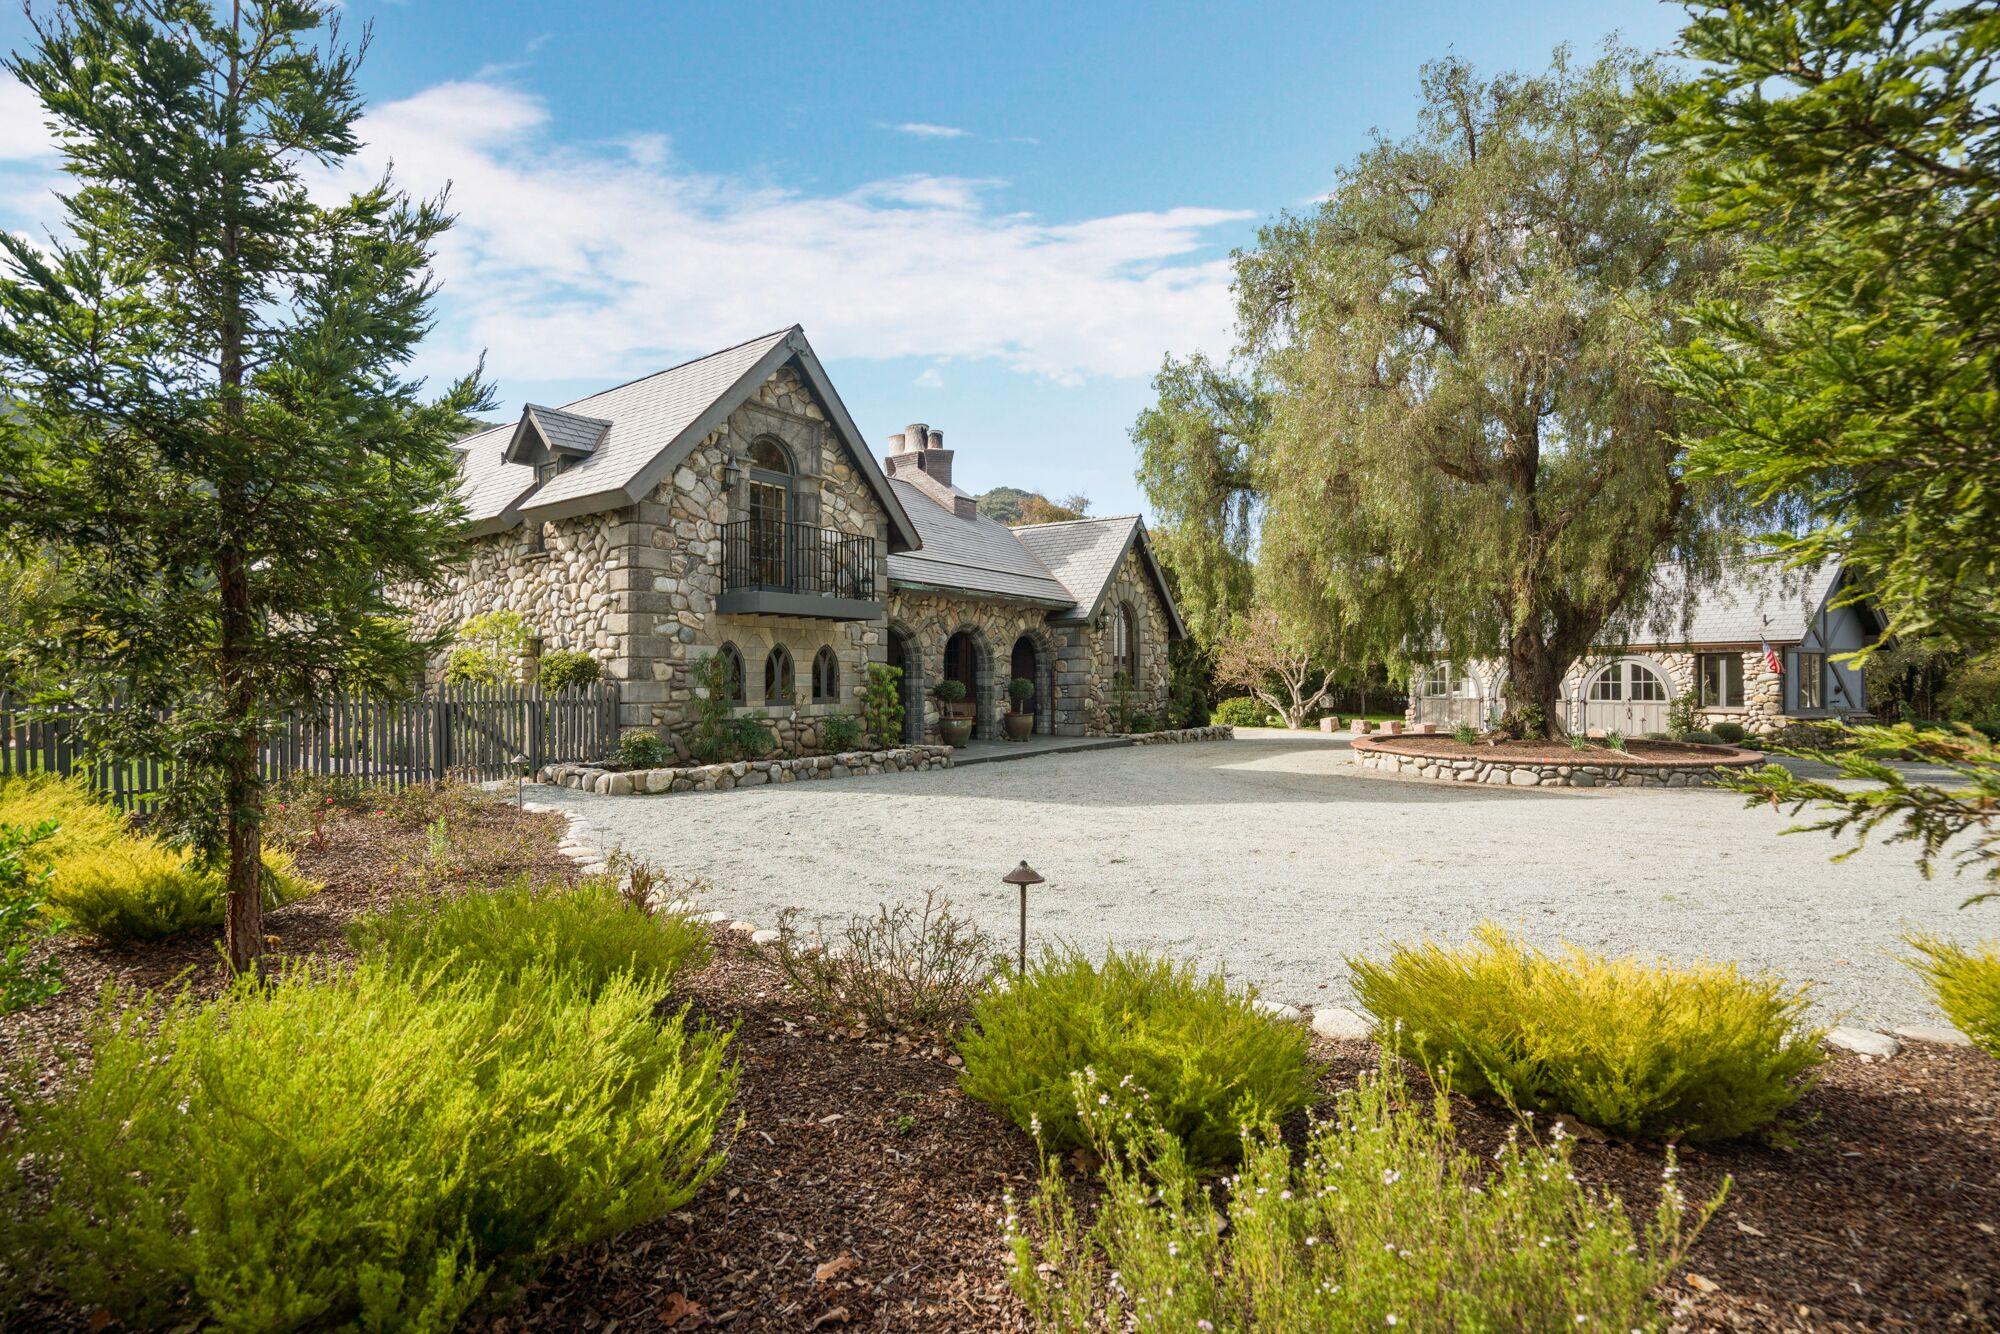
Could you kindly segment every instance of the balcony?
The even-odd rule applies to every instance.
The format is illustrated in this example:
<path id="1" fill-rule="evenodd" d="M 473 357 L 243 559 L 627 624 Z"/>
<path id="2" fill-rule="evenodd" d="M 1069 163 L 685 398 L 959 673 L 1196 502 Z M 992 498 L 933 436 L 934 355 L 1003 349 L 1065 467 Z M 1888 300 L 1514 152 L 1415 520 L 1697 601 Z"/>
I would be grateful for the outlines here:
<path id="1" fill-rule="evenodd" d="M 876 539 L 805 524 L 747 519 L 722 526 L 722 589 L 717 605 L 718 613 L 812 617 L 837 620 L 869 620 L 881 617 L 884 609 L 878 591 Z"/>

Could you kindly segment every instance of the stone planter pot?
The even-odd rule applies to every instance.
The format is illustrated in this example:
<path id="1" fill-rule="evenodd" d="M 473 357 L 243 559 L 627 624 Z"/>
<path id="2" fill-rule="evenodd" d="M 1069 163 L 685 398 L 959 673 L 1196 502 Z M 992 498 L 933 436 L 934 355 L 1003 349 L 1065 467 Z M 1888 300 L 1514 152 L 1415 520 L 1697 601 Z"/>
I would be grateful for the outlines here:
<path id="1" fill-rule="evenodd" d="M 1004 716 L 1004 728 L 1007 739 L 1014 741 L 1025 741 L 1032 735 L 1036 716 L 1032 713 L 1018 712 L 1010 712 Z"/>
<path id="2" fill-rule="evenodd" d="M 1367 719 L 1357 719 L 1353 724 L 1353 730 L 1358 734 L 1366 735 L 1374 731 L 1374 724 Z"/>
<path id="3" fill-rule="evenodd" d="M 974 724 L 973 720 L 968 718 L 948 718 L 940 720 L 939 726 L 940 738 L 944 744 L 955 747 L 965 746 L 971 738 Z"/>
<path id="4" fill-rule="evenodd" d="M 1340 718 L 1333 716 L 1320 718 L 1319 725 L 1321 732 L 1330 733 L 1339 730 Z"/>

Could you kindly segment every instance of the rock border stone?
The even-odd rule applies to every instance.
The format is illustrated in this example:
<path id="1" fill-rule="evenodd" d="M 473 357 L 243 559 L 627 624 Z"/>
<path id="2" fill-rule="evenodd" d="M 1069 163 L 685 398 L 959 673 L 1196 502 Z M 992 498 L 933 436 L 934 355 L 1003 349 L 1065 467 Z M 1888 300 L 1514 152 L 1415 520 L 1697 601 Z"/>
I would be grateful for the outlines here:
<path id="1" fill-rule="evenodd" d="M 1719 770 L 1748 768 L 1765 762 L 1761 752 L 1742 750 L 1712 760 L 1680 761 L 1614 760 L 1596 757 L 1576 762 L 1486 759 L 1477 757 L 1415 754 L 1396 750 L 1392 741 L 1358 738 L 1351 744 L 1357 766 L 1398 777 L 1435 781 L 1517 786 L 1590 788 L 1601 787 L 1637 787 L 1676 788 L 1709 786 Z"/>
<path id="2" fill-rule="evenodd" d="M 567 764 L 548 766 L 537 777 L 543 783 L 601 795 L 659 795 L 730 790 L 785 783 L 952 767 L 952 747 L 926 744 L 871 751 L 851 751 L 837 754 L 626 771 L 611 770 L 591 765 Z"/>
<path id="3" fill-rule="evenodd" d="M 1127 734 L 1132 744 L 1136 746 L 1191 743 L 1234 739 L 1234 729 L 1233 725 L 1216 725 L 1212 724 L 1193 728 L 1163 730 L 1145 733 Z"/>

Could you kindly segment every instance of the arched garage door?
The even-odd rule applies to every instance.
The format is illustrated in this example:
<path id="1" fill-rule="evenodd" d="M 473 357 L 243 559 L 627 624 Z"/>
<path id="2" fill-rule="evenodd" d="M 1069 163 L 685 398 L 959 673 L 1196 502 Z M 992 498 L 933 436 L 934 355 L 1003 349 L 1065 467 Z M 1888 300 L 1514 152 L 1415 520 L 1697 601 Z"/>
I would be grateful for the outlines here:
<path id="1" fill-rule="evenodd" d="M 1628 737 L 1667 729 L 1668 690 L 1665 681 L 1652 665 L 1640 659 L 1628 658 L 1615 661 L 1596 670 L 1588 679 L 1584 693 L 1583 723 L 1586 730 L 1617 731 Z"/>

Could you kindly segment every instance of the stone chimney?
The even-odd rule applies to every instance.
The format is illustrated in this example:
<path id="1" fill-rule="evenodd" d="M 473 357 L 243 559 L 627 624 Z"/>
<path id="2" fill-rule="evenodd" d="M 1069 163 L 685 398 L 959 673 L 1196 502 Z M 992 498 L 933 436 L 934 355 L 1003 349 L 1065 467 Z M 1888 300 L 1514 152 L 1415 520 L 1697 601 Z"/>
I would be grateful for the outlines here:
<path id="1" fill-rule="evenodd" d="M 886 470 L 892 477 L 915 469 L 945 487 L 951 487 L 953 452 L 943 448 L 943 433 L 922 423 L 911 423 L 902 434 L 889 436 L 889 452 L 886 461 Z"/>

